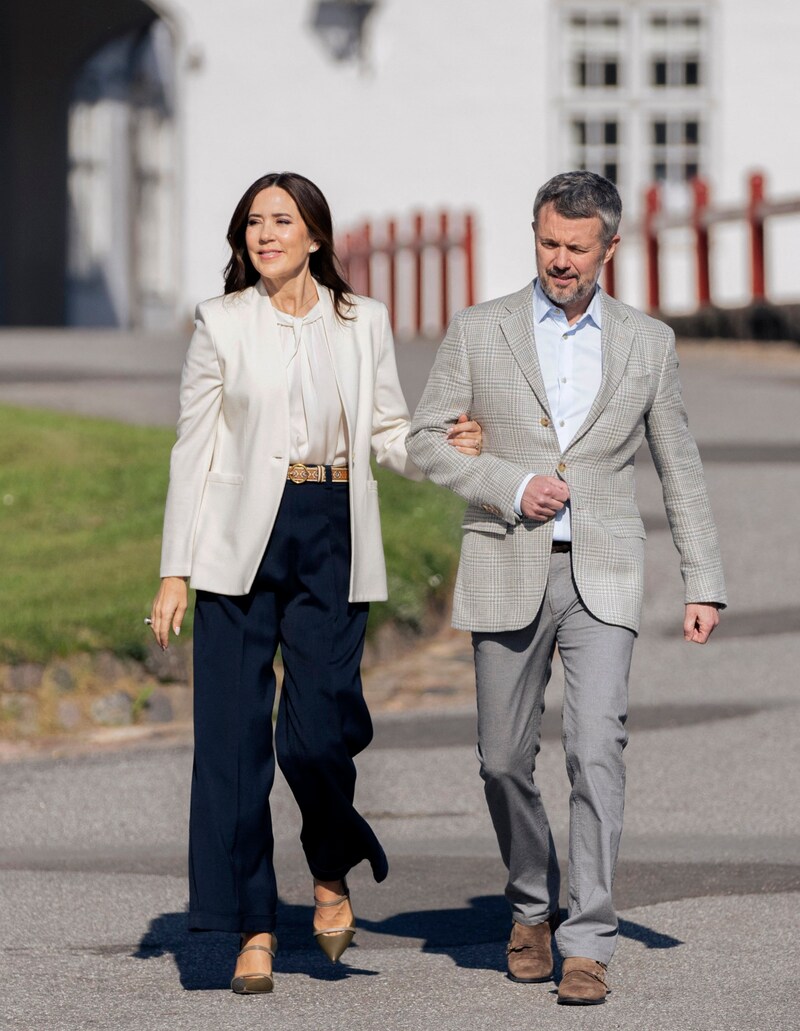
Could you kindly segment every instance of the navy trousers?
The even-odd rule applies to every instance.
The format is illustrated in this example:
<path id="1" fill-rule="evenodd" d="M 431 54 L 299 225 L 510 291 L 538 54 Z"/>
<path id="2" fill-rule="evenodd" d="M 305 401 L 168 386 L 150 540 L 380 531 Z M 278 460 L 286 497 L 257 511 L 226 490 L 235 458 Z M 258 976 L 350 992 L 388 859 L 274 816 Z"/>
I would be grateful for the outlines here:
<path id="1" fill-rule="evenodd" d="M 350 541 L 348 484 L 287 483 L 273 532 L 250 593 L 237 597 L 198 591 L 194 627 L 194 703 L 195 751 L 191 798 L 189 866 L 190 894 L 189 929 L 240 932 L 267 932 L 275 929 L 277 896 L 269 798 L 277 760 L 302 813 L 301 840 L 312 876 L 322 880 L 338 880 L 364 858 L 370 862 L 376 881 L 386 878 L 388 862 L 375 834 L 353 805 L 356 772 L 353 759 L 372 739 L 372 726 L 359 675 L 369 605 L 349 603 Z M 273 713 L 276 683 L 273 662 L 279 644 L 285 671 L 273 741 Z"/>

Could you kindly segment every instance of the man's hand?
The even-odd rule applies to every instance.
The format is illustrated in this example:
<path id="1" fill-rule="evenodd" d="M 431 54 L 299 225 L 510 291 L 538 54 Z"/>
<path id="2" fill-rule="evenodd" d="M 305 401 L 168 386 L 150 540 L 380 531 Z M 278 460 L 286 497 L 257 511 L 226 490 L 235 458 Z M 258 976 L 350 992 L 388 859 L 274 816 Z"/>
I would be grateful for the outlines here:
<path id="1" fill-rule="evenodd" d="M 690 603 L 685 606 L 684 633 L 684 639 L 689 642 L 705 644 L 720 620 L 718 606 L 713 604 Z"/>
<path id="2" fill-rule="evenodd" d="M 569 498 L 569 489 L 565 482 L 556 477 L 537 475 L 530 480 L 525 488 L 521 499 L 520 506 L 523 516 L 540 522 L 544 522 L 552 518 L 562 509 Z"/>

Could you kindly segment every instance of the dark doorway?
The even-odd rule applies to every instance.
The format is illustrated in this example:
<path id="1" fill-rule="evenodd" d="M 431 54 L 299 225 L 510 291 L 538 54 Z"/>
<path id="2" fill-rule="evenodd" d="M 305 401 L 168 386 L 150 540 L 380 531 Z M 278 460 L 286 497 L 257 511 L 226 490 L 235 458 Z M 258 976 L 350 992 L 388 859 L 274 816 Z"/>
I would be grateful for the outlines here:
<path id="1" fill-rule="evenodd" d="M 172 125 L 168 77 L 164 72 L 164 39 L 157 13 L 141 0 L 66 3 L 49 0 L 38 4 L 7 3 L 0 5 L 0 214 L 0 325 L 106 324 L 132 326 L 154 321 L 163 325 L 165 315 L 148 310 L 148 288 L 131 257 L 143 241 L 131 238 L 130 225 L 148 225 L 139 218 L 143 206 L 159 204 L 143 182 L 148 165 L 147 154 L 167 118 Z M 123 241 L 113 261 L 96 260 L 104 254 L 96 245 L 112 233 Z M 104 183 L 96 168 L 77 167 L 87 154 L 99 163 L 102 149 L 108 172 Z M 172 158 L 155 161 L 159 175 Z M 161 67 L 154 67 L 154 53 L 160 49 Z M 163 298 L 158 297 L 152 308 L 163 308 Z M 160 78 L 160 93 L 153 85 Z"/>

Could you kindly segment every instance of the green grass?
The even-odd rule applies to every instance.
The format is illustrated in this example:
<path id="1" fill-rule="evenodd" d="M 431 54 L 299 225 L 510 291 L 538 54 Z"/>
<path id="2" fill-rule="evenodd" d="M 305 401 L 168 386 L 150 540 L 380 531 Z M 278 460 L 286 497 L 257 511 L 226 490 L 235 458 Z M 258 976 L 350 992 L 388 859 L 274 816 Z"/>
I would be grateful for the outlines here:
<path id="1" fill-rule="evenodd" d="M 384 548 L 387 566 L 389 601 L 371 605 L 370 624 L 371 630 L 386 620 L 393 620 L 417 630 L 422 629 L 425 616 L 432 603 L 443 601 L 450 596 L 457 566 L 461 537 L 461 526 L 465 503 L 454 494 L 429 482 L 417 483 L 378 469 L 375 474 L 378 479 Z"/>
<path id="2" fill-rule="evenodd" d="M 143 656 L 148 637 L 142 621 L 158 584 L 161 524 L 173 431 L 0 406 L 0 662 L 42 661 L 80 651 L 111 650 L 120 655 Z M 431 484 L 415 484 L 379 470 L 381 504 L 390 589 L 390 602 L 372 606 L 371 627 L 392 618 L 418 629 L 431 602 L 449 592 L 457 560 L 463 502 Z"/>

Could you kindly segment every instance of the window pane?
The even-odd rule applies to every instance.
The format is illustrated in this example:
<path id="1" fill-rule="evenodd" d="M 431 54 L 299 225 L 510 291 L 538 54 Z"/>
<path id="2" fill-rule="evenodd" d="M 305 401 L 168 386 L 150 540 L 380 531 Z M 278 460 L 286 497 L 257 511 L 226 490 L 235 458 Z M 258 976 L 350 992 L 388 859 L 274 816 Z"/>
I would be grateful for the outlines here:
<path id="1" fill-rule="evenodd" d="M 655 86 L 665 86 L 667 82 L 667 64 L 666 60 L 658 59 L 653 61 L 652 68 L 652 84 Z"/>
<path id="2" fill-rule="evenodd" d="M 663 162 L 655 162 L 653 165 L 653 178 L 658 181 L 662 181 L 666 179 L 667 165 Z"/>
<path id="3" fill-rule="evenodd" d="M 572 14 L 570 21 L 571 25 L 575 27 L 585 27 L 587 23 L 586 15 L 576 14 Z"/>
<path id="4" fill-rule="evenodd" d="M 699 138 L 700 134 L 699 129 L 699 123 L 695 121 L 692 121 L 684 123 L 684 142 L 688 144 L 695 145 L 699 144 Z"/>
<path id="5" fill-rule="evenodd" d="M 586 144 L 586 122 L 584 121 L 575 120 L 572 124 L 573 134 L 573 140 L 575 144 L 583 146 Z"/>
<path id="6" fill-rule="evenodd" d="M 617 182 L 617 169 L 618 167 L 616 162 L 606 162 L 603 166 L 603 174 L 605 177 L 613 182 Z"/>
<path id="7" fill-rule="evenodd" d="M 618 66 L 616 61 L 606 61 L 604 64 L 604 85 L 609 86 L 616 86 L 618 83 Z"/>
<path id="8" fill-rule="evenodd" d="M 579 56 L 576 60 L 574 66 L 574 80 L 576 85 L 580 87 L 586 87 L 587 83 L 587 64 L 585 56 Z"/>
<path id="9" fill-rule="evenodd" d="M 685 62 L 684 73 L 684 81 L 687 86 L 698 86 L 700 81 L 699 66 L 699 62 L 696 60 L 689 60 Z"/>
<path id="10" fill-rule="evenodd" d="M 652 123 L 653 137 L 653 142 L 657 145 L 665 145 L 667 141 L 667 126 L 665 121 L 660 121 Z"/>
<path id="11" fill-rule="evenodd" d="M 618 141 L 617 122 L 604 122 L 604 143 L 611 145 L 615 145 Z"/>
<path id="12" fill-rule="evenodd" d="M 686 181 L 690 180 L 697 177 L 699 173 L 699 165 L 695 162 L 686 162 L 684 168 L 684 177 Z"/>
<path id="13" fill-rule="evenodd" d="M 652 28 L 659 29 L 666 29 L 667 25 L 667 18 L 663 15 L 653 15 L 650 19 L 650 24 Z"/>

